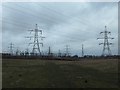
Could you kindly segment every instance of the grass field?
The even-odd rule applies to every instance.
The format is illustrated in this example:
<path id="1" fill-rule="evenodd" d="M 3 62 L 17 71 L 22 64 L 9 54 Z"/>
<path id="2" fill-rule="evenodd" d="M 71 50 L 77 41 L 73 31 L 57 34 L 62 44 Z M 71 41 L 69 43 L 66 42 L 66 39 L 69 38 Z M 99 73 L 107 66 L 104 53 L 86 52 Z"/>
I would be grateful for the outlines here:
<path id="1" fill-rule="evenodd" d="M 89 60 L 71 61 L 66 61 L 48 60 L 18 60 L 20 59 L 14 60 L 5 60 L 5 58 L 2 62 L 2 80 L 2 87 L 5 88 L 118 88 L 118 61 L 117 59 L 111 60 L 110 59 L 104 60 Z"/>

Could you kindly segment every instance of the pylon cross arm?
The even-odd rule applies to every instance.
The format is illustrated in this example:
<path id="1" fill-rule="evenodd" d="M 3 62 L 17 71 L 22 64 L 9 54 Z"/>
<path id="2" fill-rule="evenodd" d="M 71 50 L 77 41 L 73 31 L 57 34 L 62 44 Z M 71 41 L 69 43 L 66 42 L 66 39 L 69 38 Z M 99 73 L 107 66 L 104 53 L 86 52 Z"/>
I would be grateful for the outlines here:
<path id="1" fill-rule="evenodd" d="M 112 45 L 114 43 L 108 43 L 108 45 Z"/>
<path id="2" fill-rule="evenodd" d="M 100 32 L 100 34 L 101 34 L 105 32 Z"/>
<path id="3" fill-rule="evenodd" d="M 33 30 L 27 30 L 30 31 L 35 31 Z"/>
<path id="4" fill-rule="evenodd" d="M 105 44 L 103 43 L 99 43 L 99 45 Z"/>
<path id="5" fill-rule="evenodd" d="M 96 38 L 99 39 L 105 39 L 103 38 Z"/>
<path id="6" fill-rule="evenodd" d="M 30 37 L 24 37 L 27 38 L 33 38 L 33 36 L 28 36 Z"/>
<path id="7" fill-rule="evenodd" d="M 40 32 L 41 32 L 42 35 L 42 30 L 38 30 Z"/>
<path id="8" fill-rule="evenodd" d="M 108 39 L 113 39 L 115 38 L 108 37 Z"/>

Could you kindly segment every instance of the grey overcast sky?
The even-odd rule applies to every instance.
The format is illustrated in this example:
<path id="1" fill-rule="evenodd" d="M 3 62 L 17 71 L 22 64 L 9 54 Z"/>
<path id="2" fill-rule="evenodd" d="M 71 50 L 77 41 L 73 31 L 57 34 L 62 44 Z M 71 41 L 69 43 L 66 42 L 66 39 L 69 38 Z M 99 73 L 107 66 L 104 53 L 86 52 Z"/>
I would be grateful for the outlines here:
<path id="1" fill-rule="evenodd" d="M 104 41 L 102 40 L 97 40 L 98 37 L 102 37 L 102 36 L 98 34 L 105 29 L 105 24 L 107 27 L 108 31 L 111 31 L 111 37 L 114 37 L 115 39 L 109 41 L 114 43 L 111 47 L 112 54 L 118 54 L 118 3 L 116 2 L 55 2 L 44 2 L 46 3 L 38 2 L 33 2 L 35 3 L 29 2 L 17 2 L 9 3 L 7 2 L 2 4 L 2 51 L 4 52 L 9 51 L 8 47 L 11 42 L 14 44 L 14 52 L 17 48 L 23 51 L 28 47 L 31 52 L 32 45 L 28 46 L 28 43 L 33 41 L 32 40 L 26 39 L 25 36 L 29 36 L 30 35 L 28 31 L 30 29 L 35 29 L 35 24 L 38 24 L 39 28 L 43 30 L 43 36 L 47 37 L 43 40 L 44 46 L 45 47 L 41 47 L 42 52 L 46 52 L 48 51 L 48 47 L 50 46 L 53 53 L 58 53 L 59 48 L 63 54 L 64 52 L 65 54 L 65 46 L 69 44 L 69 50 L 72 55 L 78 54 L 77 55 L 81 56 L 81 45 L 84 44 L 84 50 L 86 55 L 101 55 L 102 51 L 102 46 L 99 46 L 99 43 Z"/>

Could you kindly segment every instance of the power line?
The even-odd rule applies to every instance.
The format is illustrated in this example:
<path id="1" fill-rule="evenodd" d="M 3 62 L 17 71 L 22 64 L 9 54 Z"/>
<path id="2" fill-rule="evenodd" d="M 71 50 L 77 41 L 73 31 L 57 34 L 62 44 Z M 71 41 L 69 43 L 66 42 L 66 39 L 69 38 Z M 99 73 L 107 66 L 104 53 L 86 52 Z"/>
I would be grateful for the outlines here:
<path id="1" fill-rule="evenodd" d="M 4 7 L 14 10 L 20 13 L 21 11 L 23 15 L 23 13 L 28 13 L 30 17 L 31 15 L 35 17 L 33 18 L 36 18 L 38 21 L 38 18 L 44 18 L 45 19 L 55 23 L 60 23 L 55 20 L 51 18 L 47 17 L 45 16 L 47 15 L 43 15 L 45 14 L 38 12 L 43 16 L 41 17 L 40 16 L 33 13 L 31 13 L 36 11 L 30 10 L 28 10 L 29 8 L 25 11 L 22 11 L 26 9 L 25 8 L 21 6 L 18 7 L 22 7 L 22 10 L 11 7 L 5 5 Z M 31 12 L 30 12 L 30 11 L 31 11 Z"/>
<path id="2" fill-rule="evenodd" d="M 3 17 L 1 21 L 0 19 L 0 21 L 4 22 L 8 22 L 8 23 L 12 22 L 12 23 L 16 25 L 14 26 L 18 25 L 16 26 L 28 27 L 30 24 L 22 21 L 22 22 L 17 19 L 14 18 L 16 17 L 10 18 L 12 17 Z M 25 21 L 25 20 L 24 19 L 24 21 Z M 28 21 L 27 20 L 27 22 L 28 22 Z"/>
<path id="3" fill-rule="evenodd" d="M 59 15 L 59 14 L 60 13 L 56 14 Z M 65 16 L 64 13 L 63 15 Z M 20 6 L 20 5 L 19 4 L 19 6 Z M 23 7 L 22 6 L 22 8 L 23 8 Z M 31 12 L 30 11 L 30 13 L 31 13 Z M 33 14 L 33 13 L 32 12 L 32 14 Z M 66 15 L 66 17 L 67 17 L 67 16 Z M 26 26 L 26 25 L 25 24 L 25 26 Z"/>
<path id="4" fill-rule="evenodd" d="M 63 14 L 55 10 L 47 8 L 48 7 L 40 6 L 46 8 L 59 14 L 57 14 L 57 15 L 61 14 L 60 15 L 67 17 L 72 18 L 72 16 Z M 32 11 L 28 13 L 36 17 L 36 15 L 37 14 L 30 13 L 35 11 L 31 10 Z M 86 24 L 86 22 L 82 23 L 83 21 L 85 20 L 80 21 L 82 20 L 78 19 L 80 20 L 76 19 L 77 20 L 81 22 L 79 23 L 81 23 L 84 25 Z M 50 18 L 46 17 L 47 18 L 51 21 L 56 22 L 54 19 L 50 19 L 53 17 Z M 44 14 L 39 12 L 42 16 L 43 17 L 47 15 Z M 23 9 L 25 8 L 19 5 L 18 6 L 23 8 Z M 19 11 L 24 12 L 18 9 L 16 10 Z M 37 16 L 37 17 L 41 18 L 42 17 Z M 12 9 L 15 9 L 13 8 L 9 7 Z M 72 22 L 67 22 L 70 23 Z M 37 3 L 36 5 L 38 5 Z M 28 7 L 27 9 L 29 9 Z M 59 23 L 58 21 L 57 23 Z M 27 12 L 28 12 L 28 11 L 27 10 Z M 26 12 L 25 11 L 25 13 L 26 13 Z M 63 17 L 62 16 L 62 18 L 63 18 Z M 39 18 L 37 18 L 37 19 L 38 19 Z M 44 19 L 45 19 L 45 18 L 44 17 Z"/>
<path id="5" fill-rule="evenodd" d="M 92 24 L 92 23 L 87 20 L 82 18 L 82 20 L 78 18 L 76 19 L 75 17 L 75 21 L 76 20 L 83 24 L 84 25 L 89 25 L 94 26 L 97 30 L 98 28 L 97 27 Z M 67 15 L 59 12 L 54 9 L 49 8 L 51 7 L 41 6 L 42 7 L 43 7 L 56 13 L 58 13 L 58 15 L 61 15 L 66 17 L 73 18 L 73 16 Z M 38 4 L 37 3 L 37 5 L 38 5 Z M 62 11 L 61 10 L 61 12 L 62 12 Z M 70 23 L 70 22 L 69 21 L 69 23 Z M 87 22 L 89 23 L 86 23 Z"/>
<path id="6" fill-rule="evenodd" d="M 43 5 L 41 6 L 41 5 L 39 5 L 38 3 L 36 5 L 39 5 L 41 7 L 45 8 L 58 14 L 57 15 L 60 15 L 71 18 L 74 16 L 67 15 L 59 12 L 53 9 L 49 8 L 48 7 L 44 6 Z M 85 23 L 89 21 L 84 19 L 84 20 L 82 20 L 78 18 L 76 20 L 80 21 L 80 23 L 82 23 L 83 25 L 90 25 L 90 24 L 95 27 L 96 29 L 99 29 L 93 25 L 92 25 L 91 21 L 90 23 Z M 30 10 L 25 10 L 30 13 L 29 14 L 31 14 L 31 15 L 36 16 L 35 14 L 32 13 L 31 12 L 35 12 L 33 10 L 30 9 Z M 22 10 L 26 8 L 26 9 L 29 9 L 29 8 L 23 7 L 21 5 L 17 4 L 17 6 L 24 8 Z M 45 17 L 48 18 L 50 21 L 53 21 L 56 22 L 54 19 L 51 18 Z M 43 15 L 42 19 L 44 16 L 47 16 L 45 14 L 42 13 L 39 14 Z M 23 12 L 23 11 L 19 10 L 19 9 L 16 9 L 16 11 Z M 15 8 L 12 8 L 7 6 L 8 8 L 15 9 Z M 3 5 L 4 7 L 6 7 L 6 5 Z M 26 12 L 24 12 L 25 14 Z M 39 17 L 38 15 L 37 17 Z M 68 23 L 70 23 L 69 21 Z M 32 11 L 30 12 L 30 11 Z M 38 18 L 37 18 L 38 19 Z M 45 19 L 45 18 L 44 18 Z M 82 19 L 83 19 L 83 18 Z M 58 23 L 58 22 L 57 22 Z"/>
<path id="7" fill-rule="evenodd" d="M 59 13 L 62 15 L 66 17 L 72 18 L 72 16 L 66 15 L 57 11 L 52 9 L 50 9 L 51 11 L 57 12 L 58 14 L 57 15 L 59 15 Z M 51 20 L 53 21 L 56 22 L 55 20 L 47 17 L 51 21 Z M 33 14 L 33 13 L 29 12 L 29 14 L 31 14 L 36 17 L 36 15 Z M 39 14 L 43 15 L 44 18 L 45 14 L 42 13 Z M 24 11 L 18 10 L 18 9 L 15 10 L 23 12 Z M 20 7 L 25 8 L 19 5 L 16 6 L 20 6 Z M 15 9 L 10 7 L 11 9 Z M 85 21 L 83 25 L 86 23 Z M 46 7 L 48 10 L 49 8 Z M 82 20 L 82 22 L 85 20 Z M 90 25 L 87 23 L 87 25 Z M 27 10 L 27 12 L 29 11 Z M 39 17 L 38 15 L 37 17 Z M 76 19 L 77 21 L 78 19 Z M 79 20 L 81 22 L 81 20 Z M 38 4 L 35 4 L 38 5 Z M 31 11 L 34 12 L 34 11 Z M 67 22 L 70 23 L 70 22 Z M 25 13 L 27 13 L 25 12 Z M 44 7 L 45 8 L 45 7 Z M 28 8 L 29 9 L 29 8 Z M 41 17 L 40 18 L 41 18 Z M 38 18 L 37 18 L 38 19 Z M 45 19 L 45 18 L 44 19 Z M 88 22 L 88 21 L 87 21 Z"/>
<path id="8" fill-rule="evenodd" d="M 23 26 L 19 24 L 21 23 L 17 23 L 10 21 L 4 20 L 3 22 L 2 20 L 3 28 L 5 24 L 4 23 L 10 24 L 15 26 L 14 27 L 18 28 L 23 27 L 21 28 L 26 28 L 27 26 L 28 25 Z"/>

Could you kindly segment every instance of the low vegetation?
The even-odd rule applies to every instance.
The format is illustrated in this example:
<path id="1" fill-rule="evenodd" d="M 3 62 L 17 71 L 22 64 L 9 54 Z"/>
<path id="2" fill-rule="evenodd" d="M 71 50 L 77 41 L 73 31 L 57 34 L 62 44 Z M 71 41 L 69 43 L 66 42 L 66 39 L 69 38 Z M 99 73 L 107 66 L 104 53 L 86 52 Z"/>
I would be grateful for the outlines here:
<path id="1" fill-rule="evenodd" d="M 71 61 L 45 60 L 22 60 L 18 59 L 14 60 L 10 59 L 3 59 L 2 64 L 3 65 L 2 68 L 3 72 L 2 73 L 3 83 L 2 81 L 3 88 L 117 88 L 118 86 L 118 64 L 118 60 L 116 59 L 98 60 L 89 60 Z"/>

